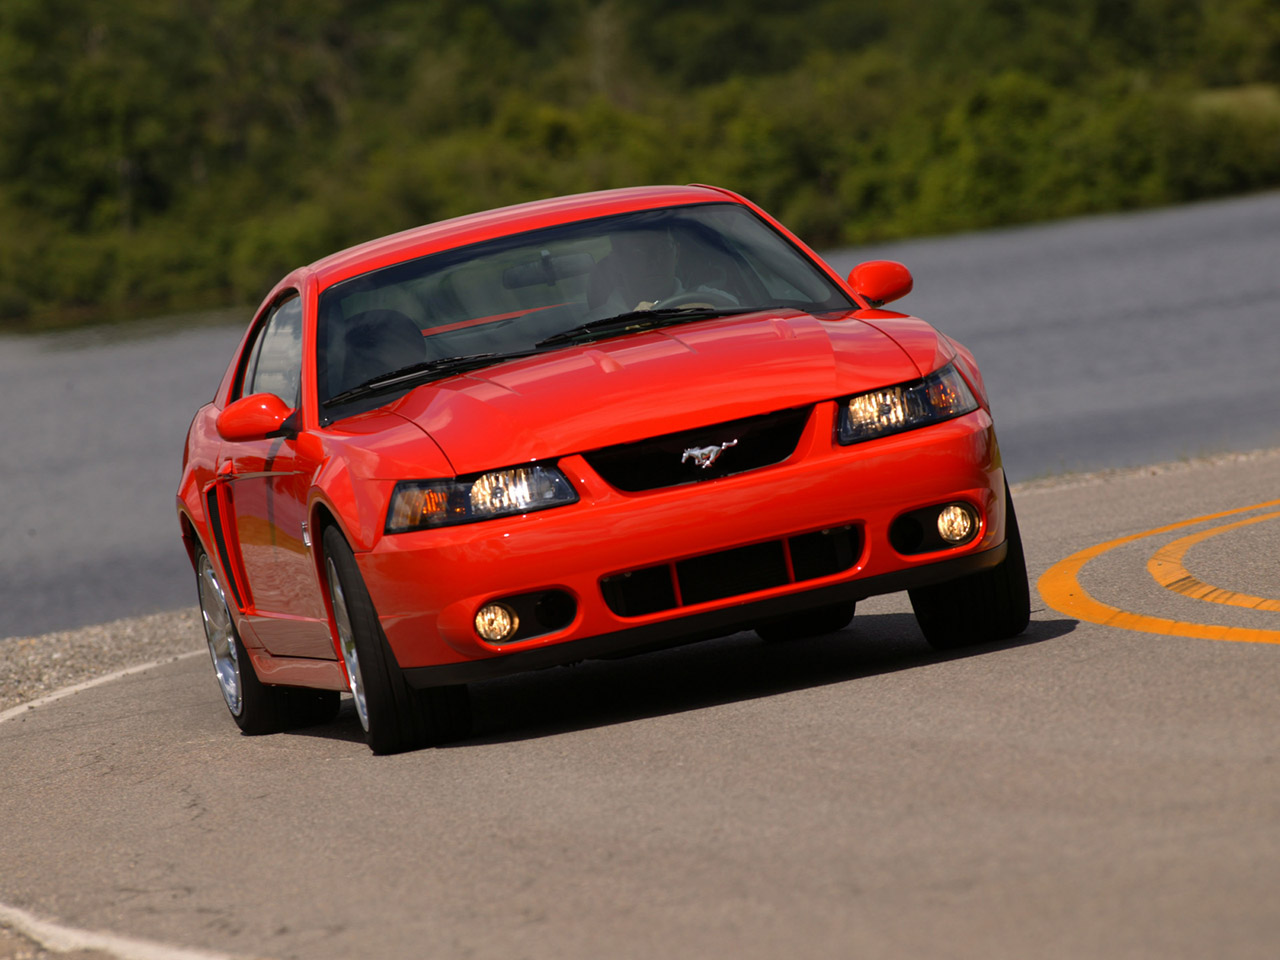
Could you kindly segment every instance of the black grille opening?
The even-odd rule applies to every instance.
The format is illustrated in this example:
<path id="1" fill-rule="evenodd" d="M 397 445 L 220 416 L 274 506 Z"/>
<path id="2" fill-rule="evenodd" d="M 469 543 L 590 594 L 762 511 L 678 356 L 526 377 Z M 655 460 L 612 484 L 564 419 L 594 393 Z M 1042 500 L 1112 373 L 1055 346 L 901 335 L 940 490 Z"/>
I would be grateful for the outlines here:
<path id="1" fill-rule="evenodd" d="M 534 607 L 534 619 L 545 629 L 549 631 L 559 630 L 569 625 L 576 615 L 577 604 L 569 594 L 558 590 L 545 592 L 536 601 Z"/>
<path id="2" fill-rule="evenodd" d="M 849 525 L 792 537 L 744 546 L 609 576 L 600 581 L 605 602 L 614 613 L 623 617 L 637 617 L 672 609 L 679 606 L 703 603 L 836 574 L 853 568 L 861 553 L 861 533 L 859 527 Z M 788 552 L 791 565 L 788 571 Z"/>
<path id="3" fill-rule="evenodd" d="M 789 581 L 786 566 L 785 549 L 782 541 L 773 541 L 733 549 L 682 561 L 676 565 L 682 599 L 685 605 L 707 602 L 784 584 Z"/>
<path id="4" fill-rule="evenodd" d="M 850 569 L 856 562 L 861 549 L 857 530 L 851 525 L 793 537 L 789 540 L 796 581 L 802 581 L 830 575 Z"/>
<path id="5" fill-rule="evenodd" d="M 895 519 L 890 527 L 889 537 L 892 547 L 901 554 L 912 555 L 949 549 L 969 543 L 978 533 L 980 529 L 977 517 L 971 508 L 957 501 L 957 505 L 965 506 L 973 522 L 970 536 L 958 542 L 951 542 L 943 538 L 938 529 L 939 513 L 952 504 L 942 504 L 916 510 Z"/>
<path id="6" fill-rule="evenodd" d="M 626 617 L 637 617 L 674 608 L 677 604 L 669 567 L 665 564 L 602 578 L 601 584 L 605 602 L 615 614 Z"/>
<path id="7" fill-rule="evenodd" d="M 918 516 L 910 514 L 899 518 L 890 526 L 890 543 L 896 551 L 903 554 L 912 554 L 920 552 L 925 540 L 925 529 Z"/>
<path id="8" fill-rule="evenodd" d="M 583 456 L 595 471 L 614 487 L 629 492 L 635 492 L 714 479 L 778 463 L 792 456 L 813 407 L 803 407 L 722 423 L 587 452 Z M 700 460 L 711 462 L 706 466 L 699 466 Z"/>

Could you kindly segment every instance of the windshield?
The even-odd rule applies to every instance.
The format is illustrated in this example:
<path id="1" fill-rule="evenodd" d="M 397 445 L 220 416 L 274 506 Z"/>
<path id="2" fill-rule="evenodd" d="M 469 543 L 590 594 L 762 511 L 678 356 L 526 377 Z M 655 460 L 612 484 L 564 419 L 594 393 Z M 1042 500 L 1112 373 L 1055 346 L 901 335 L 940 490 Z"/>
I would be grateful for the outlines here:
<path id="1" fill-rule="evenodd" d="M 732 203 L 711 203 L 624 214 L 533 231 L 407 261 L 335 284 L 320 295 L 318 343 L 319 401 L 337 406 L 361 396 L 359 388 L 405 370 L 422 371 L 420 379 L 397 377 L 404 389 L 450 372 L 449 358 L 502 358 L 562 347 L 566 344 L 679 322 L 682 315 L 698 319 L 765 308 L 793 308 L 812 313 L 851 309 L 856 306 L 815 264 L 744 206 Z M 649 322 L 634 321 L 647 312 L 653 314 Z"/>

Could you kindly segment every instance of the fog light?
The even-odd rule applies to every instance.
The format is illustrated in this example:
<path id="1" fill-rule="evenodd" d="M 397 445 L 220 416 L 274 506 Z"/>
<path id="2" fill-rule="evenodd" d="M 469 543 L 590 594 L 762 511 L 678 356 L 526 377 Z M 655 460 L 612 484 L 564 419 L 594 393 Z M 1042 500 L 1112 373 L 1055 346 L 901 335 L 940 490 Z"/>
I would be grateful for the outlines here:
<path id="1" fill-rule="evenodd" d="M 519 619 L 514 610 L 504 604 L 498 603 L 490 603 L 480 609 L 475 618 L 475 627 L 478 634 L 485 640 L 491 642 L 500 642 L 511 638 L 518 631 Z"/>
<path id="2" fill-rule="evenodd" d="M 975 519 L 971 511 L 968 507 L 958 504 L 952 504 L 943 508 L 939 513 L 937 521 L 938 534 L 949 543 L 956 544 L 963 542 L 970 537 L 975 527 Z"/>

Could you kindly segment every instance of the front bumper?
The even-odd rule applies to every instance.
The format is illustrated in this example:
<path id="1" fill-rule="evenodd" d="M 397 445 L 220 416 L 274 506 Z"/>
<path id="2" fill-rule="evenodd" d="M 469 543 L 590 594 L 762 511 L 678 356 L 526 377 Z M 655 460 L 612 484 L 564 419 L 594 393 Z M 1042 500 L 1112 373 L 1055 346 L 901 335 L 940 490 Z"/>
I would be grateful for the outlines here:
<path id="1" fill-rule="evenodd" d="M 578 455 L 560 459 L 559 466 L 581 496 L 576 504 L 512 518 L 382 537 L 372 550 L 356 556 L 392 651 L 412 684 L 424 686 L 461 682 L 578 660 L 636 652 L 732 632 L 790 612 L 951 579 L 998 563 L 1004 556 L 1004 478 L 992 422 L 983 409 L 949 422 L 844 448 L 834 442 L 835 403 L 818 403 L 793 456 L 781 464 L 715 480 L 627 495 L 607 485 Z M 621 616 L 605 601 L 602 578 L 838 527 L 857 530 L 857 557 L 839 572 L 634 616 Z M 475 611 L 491 600 L 540 591 L 558 591 L 574 599 L 573 617 L 563 628 L 518 643 L 486 643 L 474 631 Z M 909 556 L 898 553 L 889 542 L 889 527 L 899 516 L 925 506 L 959 500 L 972 504 L 980 520 L 979 534 L 962 547 Z"/>

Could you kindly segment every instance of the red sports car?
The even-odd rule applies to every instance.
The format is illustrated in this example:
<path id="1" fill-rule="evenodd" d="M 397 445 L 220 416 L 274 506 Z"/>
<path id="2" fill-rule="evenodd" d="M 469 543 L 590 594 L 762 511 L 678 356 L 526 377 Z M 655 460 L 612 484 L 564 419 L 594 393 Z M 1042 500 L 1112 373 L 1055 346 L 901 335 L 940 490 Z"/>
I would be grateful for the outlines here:
<path id="1" fill-rule="evenodd" d="M 209 648 L 225 701 L 244 733 L 262 732 L 331 719 L 347 690 L 374 751 L 391 752 L 467 735 L 469 681 L 586 659 L 640 652 L 748 629 L 774 640 L 835 631 L 849 624 L 858 598 L 906 589 L 926 639 L 937 648 L 1009 638 L 1028 623 L 1029 599 L 1022 549 L 982 379 L 971 353 L 919 319 L 879 308 L 912 290 L 909 270 L 888 260 L 863 263 L 845 281 L 784 227 L 746 199 L 716 187 L 690 186 L 615 190 L 526 204 L 424 226 L 337 253 L 285 276 L 259 308 L 213 399 L 195 415 L 186 444 L 176 506 L 196 577 Z"/>

